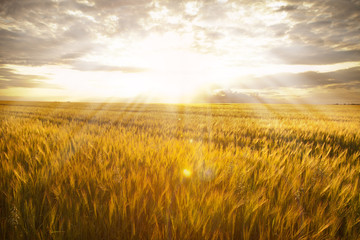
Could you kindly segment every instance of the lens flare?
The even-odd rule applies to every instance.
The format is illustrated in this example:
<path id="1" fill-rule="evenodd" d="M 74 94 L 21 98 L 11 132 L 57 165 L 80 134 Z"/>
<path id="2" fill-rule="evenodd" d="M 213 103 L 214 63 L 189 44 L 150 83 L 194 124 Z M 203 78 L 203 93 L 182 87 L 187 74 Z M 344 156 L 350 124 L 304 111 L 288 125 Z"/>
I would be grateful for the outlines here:
<path id="1" fill-rule="evenodd" d="M 188 178 L 189 177 L 193 174 L 192 173 L 189 169 L 183 169 L 183 175 Z"/>

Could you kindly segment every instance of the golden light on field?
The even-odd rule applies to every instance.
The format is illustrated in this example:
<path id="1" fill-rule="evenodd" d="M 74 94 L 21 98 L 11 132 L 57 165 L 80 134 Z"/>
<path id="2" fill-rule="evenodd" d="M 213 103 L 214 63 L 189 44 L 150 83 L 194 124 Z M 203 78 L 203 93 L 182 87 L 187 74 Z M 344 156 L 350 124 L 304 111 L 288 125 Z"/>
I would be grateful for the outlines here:
<path id="1" fill-rule="evenodd" d="M 360 106 L 265 104 L 181 104 L 100 103 L 25 102 L 0 101 L 0 165 L 1 239 L 33 239 L 42 236 L 61 239 L 193 239 L 213 239 L 215 235 L 220 239 L 359 239 L 360 186 L 359 181 L 360 157 Z"/>

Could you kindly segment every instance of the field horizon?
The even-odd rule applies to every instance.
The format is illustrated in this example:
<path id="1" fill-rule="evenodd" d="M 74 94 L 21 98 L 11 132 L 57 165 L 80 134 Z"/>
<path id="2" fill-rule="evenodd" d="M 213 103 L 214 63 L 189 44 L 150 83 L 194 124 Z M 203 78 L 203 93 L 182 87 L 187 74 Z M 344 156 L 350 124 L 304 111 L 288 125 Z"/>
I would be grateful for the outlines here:
<path id="1" fill-rule="evenodd" d="M 240 103 L 199 103 L 183 104 L 161 103 L 125 103 L 0 101 L 0 238 L 7 239 L 360 239 L 360 105 L 325 105 Z"/>

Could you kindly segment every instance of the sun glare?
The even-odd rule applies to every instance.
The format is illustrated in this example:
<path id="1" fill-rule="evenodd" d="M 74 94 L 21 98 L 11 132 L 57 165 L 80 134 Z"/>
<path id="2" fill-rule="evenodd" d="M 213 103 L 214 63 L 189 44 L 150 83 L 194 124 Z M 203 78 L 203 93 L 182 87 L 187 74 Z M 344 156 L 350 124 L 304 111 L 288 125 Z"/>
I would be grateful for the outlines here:
<path id="1" fill-rule="evenodd" d="M 170 33 L 169 34 L 159 35 L 155 34 L 134 45 L 129 51 L 130 60 L 133 65 L 140 66 L 148 70 L 146 72 L 133 74 L 129 74 L 125 77 L 132 75 L 131 77 L 138 80 L 131 82 L 127 81 L 127 87 L 130 92 L 141 94 L 145 92 L 152 95 L 161 96 L 166 102 L 175 102 L 188 98 L 196 93 L 203 86 L 218 82 L 222 80 L 225 72 L 221 62 L 218 58 L 187 50 L 185 49 L 192 43 L 186 34 L 182 35 Z M 111 56 L 113 64 L 125 61 L 122 59 L 117 59 Z M 109 58 L 106 62 L 111 62 Z"/>
<path id="2" fill-rule="evenodd" d="M 183 169 L 183 175 L 187 178 L 191 177 L 192 173 L 189 169 Z"/>

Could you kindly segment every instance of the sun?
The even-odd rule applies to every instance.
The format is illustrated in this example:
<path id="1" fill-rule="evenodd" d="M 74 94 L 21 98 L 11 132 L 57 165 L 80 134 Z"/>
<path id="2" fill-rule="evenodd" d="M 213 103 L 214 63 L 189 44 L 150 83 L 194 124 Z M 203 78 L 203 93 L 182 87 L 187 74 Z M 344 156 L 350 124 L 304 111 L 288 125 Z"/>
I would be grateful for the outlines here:
<path id="1" fill-rule="evenodd" d="M 101 62 L 105 65 L 116 65 L 127 64 L 147 70 L 142 72 L 125 74 L 117 73 L 112 73 L 111 81 L 115 85 L 122 85 L 123 92 L 127 92 L 134 96 L 139 95 L 155 96 L 165 102 L 182 102 L 187 99 L 191 99 L 200 89 L 222 81 L 227 72 L 220 59 L 213 56 L 200 53 L 193 49 L 191 51 L 192 42 L 191 38 L 186 34 L 171 33 L 153 34 L 140 41 L 132 43 L 131 47 L 128 47 L 124 53 L 122 46 L 123 45 L 116 41 L 108 44 L 113 51 L 113 54 L 94 59 Z M 109 94 L 115 91 L 112 89 L 108 90 Z"/>
<path id="2" fill-rule="evenodd" d="M 203 53 L 194 48 L 192 37 L 185 33 L 183 34 L 171 32 L 162 34 L 152 34 L 141 40 L 128 44 L 117 38 L 105 40 L 109 51 L 99 52 L 85 56 L 78 61 L 85 63 L 95 63 L 101 66 L 110 66 L 116 70 L 117 66 L 120 70 L 114 71 L 101 70 L 87 71 L 81 71 L 74 68 L 57 68 L 47 69 L 54 83 L 60 86 L 70 95 L 85 99 L 127 99 L 131 100 L 140 97 L 148 102 L 166 102 L 170 103 L 191 102 L 199 93 L 216 85 L 225 84 L 228 79 L 237 74 L 225 63 L 221 57 Z M 121 68 L 126 69 L 126 65 L 142 71 L 122 71 Z"/>

